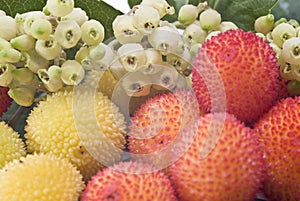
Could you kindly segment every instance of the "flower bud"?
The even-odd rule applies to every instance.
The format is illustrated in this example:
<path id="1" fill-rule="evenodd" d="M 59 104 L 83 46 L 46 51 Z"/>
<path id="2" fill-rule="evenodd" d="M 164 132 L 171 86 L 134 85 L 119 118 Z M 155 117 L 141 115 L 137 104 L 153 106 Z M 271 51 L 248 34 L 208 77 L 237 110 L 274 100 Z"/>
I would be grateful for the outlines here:
<path id="1" fill-rule="evenodd" d="M 184 75 L 185 70 L 187 69 L 190 64 L 192 57 L 191 59 L 191 55 L 189 49 L 185 48 L 185 50 L 182 54 L 178 55 L 174 54 L 171 53 L 166 56 L 167 62 L 170 66 L 174 67 L 180 74 Z"/>
<path id="2" fill-rule="evenodd" d="M 59 66 L 53 65 L 51 66 L 50 66 L 48 70 L 44 69 L 40 69 L 38 72 L 38 77 L 40 78 L 47 90 L 51 92 L 55 92 L 63 88 L 63 83 L 61 79 L 62 70 Z"/>
<path id="3" fill-rule="evenodd" d="M 224 32 L 228 30 L 234 30 L 238 29 L 237 25 L 230 21 L 222 21 L 219 27 L 219 30 L 222 32 Z"/>
<path id="4" fill-rule="evenodd" d="M 212 9 L 206 9 L 200 14 L 199 19 L 202 29 L 206 31 L 213 31 L 218 29 L 221 23 L 221 15 L 216 10 Z"/>
<path id="5" fill-rule="evenodd" d="M 10 40 L 11 46 L 14 48 L 19 50 L 20 51 L 27 51 L 35 47 L 35 43 L 36 41 L 32 36 L 25 34 L 18 36 Z"/>
<path id="6" fill-rule="evenodd" d="M 291 25 L 296 29 L 298 26 L 299 28 L 299 24 L 298 21 L 294 19 L 290 19 L 287 23 Z"/>
<path id="7" fill-rule="evenodd" d="M 186 4 L 181 7 L 178 14 L 178 21 L 183 24 L 192 24 L 197 18 L 199 13 L 198 12 L 198 8 L 195 6 L 191 4 Z"/>
<path id="8" fill-rule="evenodd" d="M 90 59 L 95 61 L 96 60 L 100 60 L 104 57 L 106 49 L 104 45 L 101 42 L 101 44 L 94 46 L 89 47 L 89 57 Z"/>
<path id="9" fill-rule="evenodd" d="M 54 35 L 55 39 L 65 48 L 71 48 L 77 45 L 77 44 L 81 37 L 82 33 L 80 28 L 78 24 L 73 20 L 69 20 L 65 21 L 60 21 L 57 26 Z"/>
<path id="10" fill-rule="evenodd" d="M 291 64 L 300 64 L 300 38 L 298 37 L 294 37 L 286 40 L 285 41 L 283 44 L 282 51 L 282 56 L 285 61 Z"/>
<path id="11" fill-rule="evenodd" d="M 21 52 L 20 52 L 17 50 L 13 48 L 6 48 L 8 49 L 4 49 L 0 51 L 0 62 L 3 63 L 16 63 L 20 61 L 22 56 Z"/>
<path id="12" fill-rule="evenodd" d="M 287 89 L 290 96 L 300 96 L 300 81 L 294 80 L 293 80 L 289 82 L 287 86 Z"/>
<path id="13" fill-rule="evenodd" d="M 132 72 L 127 74 L 122 78 L 121 82 L 122 86 L 126 93 L 129 97 L 138 97 L 145 96 L 149 94 L 151 89 L 151 83 L 149 77 L 139 72 Z"/>
<path id="14" fill-rule="evenodd" d="M 202 44 L 204 42 L 207 35 L 207 34 L 201 27 L 201 26 L 194 24 L 189 24 L 191 25 L 187 26 L 183 33 L 183 39 L 187 45 L 191 46 L 196 43 L 200 43 Z"/>
<path id="15" fill-rule="evenodd" d="M 13 79 L 21 83 L 25 83 L 25 84 L 30 82 L 32 81 L 34 77 L 34 73 L 30 70 L 27 68 L 23 67 L 21 68 L 17 68 L 13 70 L 12 71 Z"/>
<path id="16" fill-rule="evenodd" d="M 32 11 L 24 14 L 23 18 L 21 17 L 20 21 L 21 25 L 23 20 L 24 21 L 23 24 L 23 28 L 25 33 L 29 35 L 33 34 L 31 32 L 31 27 L 34 22 L 35 21 L 41 19 L 46 19 L 46 15 L 43 13 L 39 11 Z"/>
<path id="17" fill-rule="evenodd" d="M 154 8 L 159 12 L 160 18 L 164 17 L 166 14 L 173 15 L 175 13 L 175 9 L 172 5 L 171 7 L 166 0 L 143 0 L 140 5 L 145 6 L 149 6 Z"/>
<path id="18" fill-rule="evenodd" d="M 131 15 L 120 15 L 116 17 L 112 24 L 113 31 L 115 36 L 119 43 L 123 44 L 128 43 L 136 43 L 141 41 L 143 37 L 143 35 L 134 25 L 134 17 Z"/>
<path id="19" fill-rule="evenodd" d="M 82 24 L 88 20 L 88 17 L 86 13 L 83 9 L 79 8 L 74 8 L 72 12 L 62 17 L 61 20 L 75 20 L 80 27 Z"/>
<path id="20" fill-rule="evenodd" d="M 64 83 L 68 85 L 77 85 L 83 80 L 85 73 L 84 69 L 81 64 L 74 60 L 67 60 L 62 64 L 61 69 L 62 71 L 61 78 Z"/>
<path id="21" fill-rule="evenodd" d="M 2 16 L 6 16 L 6 15 L 5 11 L 1 10 L 0 11 L 0 18 Z"/>
<path id="22" fill-rule="evenodd" d="M 84 22 L 81 26 L 81 30 L 82 34 L 81 37 L 82 41 L 86 43 L 88 45 L 96 45 L 100 43 L 104 40 L 104 36 L 105 34 L 103 25 L 98 21 L 96 20 L 91 20 Z"/>
<path id="23" fill-rule="evenodd" d="M 22 106 L 28 107 L 32 105 L 34 101 L 34 99 L 35 91 L 31 89 L 24 87 L 18 87 L 20 88 L 15 88 L 11 89 L 8 91 L 8 95 L 18 104 Z"/>
<path id="24" fill-rule="evenodd" d="M 283 23 L 287 23 L 287 19 L 282 17 L 283 18 L 278 19 L 274 24 L 274 28 L 280 24 Z"/>
<path id="25" fill-rule="evenodd" d="M 47 40 L 37 40 L 36 42 L 35 49 L 38 54 L 44 58 L 48 60 L 51 60 L 57 57 L 61 52 L 61 47 L 58 42 L 57 42 L 53 36 L 52 34 Z"/>
<path id="26" fill-rule="evenodd" d="M 149 48 L 145 50 L 147 61 L 145 65 L 139 71 L 146 75 L 149 75 L 157 73 L 160 68 L 165 65 L 162 59 L 162 54 L 158 51 L 152 48 Z"/>
<path id="27" fill-rule="evenodd" d="M 261 16 L 255 20 L 255 22 L 254 27 L 256 32 L 263 33 L 265 35 L 269 32 L 274 28 L 274 15 L 272 14 L 266 14 L 268 15 Z"/>
<path id="28" fill-rule="evenodd" d="M 12 47 L 10 43 L 4 39 L 0 37 L 0 51 L 4 49 L 8 49 Z"/>
<path id="29" fill-rule="evenodd" d="M 14 18 L 13 18 L 9 16 L 0 16 L 0 37 L 8 41 L 13 38 L 17 36 L 18 30 L 17 24 Z"/>
<path id="30" fill-rule="evenodd" d="M 47 69 L 49 66 L 49 61 L 42 57 L 33 49 L 34 50 L 27 51 L 29 52 L 24 52 L 23 55 L 25 58 L 25 64 L 24 66 L 30 69 L 32 72 L 37 73 L 38 70 L 41 69 Z"/>
<path id="31" fill-rule="evenodd" d="M 181 54 L 184 50 L 183 39 L 182 39 L 180 34 L 178 31 L 174 31 L 171 27 L 167 26 L 162 26 L 164 27 L 159 27 L 154 30 L 149 36 L 149 43 L 157 50 L 161 51 L 162 54 L 165 55 L 169 53 Z"/>
<path id="32" fill-rule="evenodd" d="M 37 39 L 44 40 L 45 40 L 49 37 L 52 32 L 52 25 L 48 20 L 44 19 L 36 19 L 32 24 L 30 28 L 31 29 L 30 32 L 33 37 Z"/>
<path id="33" fill-rule="evenodd" d="M 162 90 L 169 89 L 167 90 L 172 90 L 176 85 L 179 75 L 177 71 L 174 68 L 170 67 L 163 67 L 159 72 L 151 76 L 151 80 L 155 89 Z"/>
<path id="34" fill-rule="evenodd" d="M 273 42 L 281 48 L 282 48 L 283 43 L 288 39 L 291 38 L 296 37 L 296 32 L 295 28 L 291 25 L 287 23 L 282 23 L 278 25 L 273 29 L 273 30 L 271 34 L 273 39 Z"/>
<path id="35" fill-rule="evenodd" d="M 137 10 L 135 12 L 133 16 L 134 16 L 134 24 L 137 29 L 144 35 L 149 35 L 153 30 L 159 26 L 160 20 L 160 16 L 158 11 L 152 7 L 148 6 L 139 6 Z"/>
<path id="36" fill-rule="evenodd" d="M 47 0 L 46 6 L 49 12 L 53 15 L 57 17 L 61 17 L 66 15 L 72 12 L 74 8 L 74 0 Z"/>
<path id="37" fill-rule="evenodd" d="M 206 37 L 205 41 L 207 41 L 211 39 L 212 39 L 212 37 L 216 36 L 220 33 L 222 32 L 220 31 L 213 31 L 209 33 Z"/>
<path id="38" fill-rule="evenodd" d="M 146 62 L 147 61 L 146 54 L 143 47 L 140 44 L 136 43 L 129 43 L 123 45 L 118 49 L 117 53 L 120 61 L 124 67 L 128 72 L 133 72 L 137 70 L 138 68 L 139 67 L 143 66 Z"/>
<path id="39" fill-rule="evenodd" d="M 87 46 L 84 46 L 80 47 L 80 49 L 76 52 L 75 56 L 75 60 L 80 63 L 82 64 L 82 61 L 89 56 L 89 48 Z"/>
<path id="40" fill-rule="evenodd" d="M 6 87 L 10 84 L 13 79 L 12 71 L 17 68 L 14 65 L 10 64 L 0 64 L 0 86 L 2 86 Z"/>

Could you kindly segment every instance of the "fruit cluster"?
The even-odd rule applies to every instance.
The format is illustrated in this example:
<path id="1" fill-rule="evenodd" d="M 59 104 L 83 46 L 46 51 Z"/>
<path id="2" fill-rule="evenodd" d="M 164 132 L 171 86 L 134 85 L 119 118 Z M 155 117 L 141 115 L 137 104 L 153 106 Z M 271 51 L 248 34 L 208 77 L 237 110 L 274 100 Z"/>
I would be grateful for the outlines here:
<path id="1" fill-rule="evenodd" d="M 40 99 L 31 111 L 26 121 L 24 140 L 4 122 L 0 122 L 0 199 L 12 201 L 27 200 L 35 201 L 46 200 L 75 201 L 130 200 L 187 201 L 202 200 L 221 201 L 225 200 L 254 201 L 258 192 L 263 192 L 270 201 L 300 200 L 299 116 L 300 106 L 300 97 L 287 97 L 296 94 L 294 84 L 287 85 L 285 81 L 299 82 L 299 63 L 298 24 L 293 20 L 287 22 L 282 19 L 275 23 L 272 14 L 258 18 L 254 25 L 257 33 L 240 29 L 232 22 L 222 20 L 221 14 L 204 2 L 196 6 L 189 4 L 182 6 L 178 12 L 178 21 L 171 23 L 161 19 L 166 15 L 174 15 L 175 9 L 165 0 L 144 0 L 127 13 L 116 17 L 112 24 L 114 38 L 104 43 L 104 28 L 98 20 L 89 19 L 84 10 L 74 7 L 74 0 L 48 0 L 43 10 L 18 14 L 13 18 L 0 11 L 0 85 L 18 105 L 30 106 L 42 92 L 47 92 L 45 99 Z M 75 55 L 69 56 L 70 50 L 75 51 Z M 285 92 L 288 87 L 290 94 Z"/>

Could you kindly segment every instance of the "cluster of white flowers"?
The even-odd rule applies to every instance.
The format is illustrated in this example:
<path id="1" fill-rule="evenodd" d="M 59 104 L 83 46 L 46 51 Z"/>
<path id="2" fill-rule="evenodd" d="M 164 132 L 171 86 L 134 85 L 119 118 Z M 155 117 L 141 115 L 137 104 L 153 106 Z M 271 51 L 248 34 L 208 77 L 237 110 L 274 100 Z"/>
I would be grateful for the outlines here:
<path id="1" fill-rule="evenodd" d="M 103 25 L 98 21 L 93 19 L 89 19 L 85 11 L 80 8 L 74 8 L 74 0 L 48 0 L 42 11 L 31 11 L 24 13 L 18 13 L 14 18 L 6 15 L 5 11 L 0 11 L 0 86 L 9 87 L 10 89 L 8 93 L 18 104 L 25 106 L 29 106 L 33 103 L 37 90 L 44 90 L 50 92 L 55 92 L 61 89 L 66 85 L 77 85 L 82 81 L 85 75 L 85 66 L 76 60 L 67 60 L 66 55 L 66 50 L 79 46 L 86 47 L 93 56 L 93 61 L 98 61 L 104 56 L 103 51 L 103 42 L 105 33 Z"/>
<path id="2" fill-rule="evenodd" d="M 291 95 L 300 95 L 300 27 L 298 22 L 294 19 L 289 20 L 282 18 L 276 21 L 274 20 L 274 16 L 271 14 L 267 14 L 256 19 L 255 24 L 255 30 L 268 42 L 276 53 L 278 60 L 278 64 L 280 67 L 280 71 L 281 77 L 285 79 L 290 81 L 288 84 L 288 89 Z"/>

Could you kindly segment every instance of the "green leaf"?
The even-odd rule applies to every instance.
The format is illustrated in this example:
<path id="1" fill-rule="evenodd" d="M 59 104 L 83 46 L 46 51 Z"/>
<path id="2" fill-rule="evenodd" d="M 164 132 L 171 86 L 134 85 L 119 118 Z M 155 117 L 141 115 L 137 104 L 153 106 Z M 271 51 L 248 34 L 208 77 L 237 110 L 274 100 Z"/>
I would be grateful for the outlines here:
<path id="1" fill-rule="evenodd" d="M 128 3 L 130 7 L 131 8 L 136 5 L 140 4 L 142 1 L 143 0 L 128 0 Z"/>
<path id="2" fill-rule="evenodd" d="M 276 6 L 272 9 L 272 13 L 274 14 L 276 19 L 282 18 L 283 17 L 289 20 L 290 19 L 295 19 L 298 21 L 300 21 L 300 17 L 299 13 L 300 7 L 299 0 L 280 0 Z"/>
<path id="3" fill-rule="evenodd" d="M 257 18 L 263 15 L 270 13 L 270 10 L 275 6 L 278 1 L 279 0 L 215 0 L 213 6 L 211 4 L 211 6 L 220 12 L 222 17 L 222 20 L 231 21 L 235 23 L 239 27 L 247 31 L 250 30 L 254 30 L 254 23 Z"/>
<path id="4" fill-rule="evenodd" d="M 112 23 L 116 16 L 122 14 L 122 12 L 117 10 L 111 6 L 104 2 L 100 0 L 75 0 L 75 7 L 79 7 L 86 11 L 89 18 L 98 20 L 102 23 L 105 28 L 105 39 L 109 39 L 109 38 L 113 37 Z M 22 13 L 35 10 L 41 10 L 45 5 L 47 0 L 0 0 L 1 10 L 5 11 L 9 15 L 13 17 L 18 13 Z"/>

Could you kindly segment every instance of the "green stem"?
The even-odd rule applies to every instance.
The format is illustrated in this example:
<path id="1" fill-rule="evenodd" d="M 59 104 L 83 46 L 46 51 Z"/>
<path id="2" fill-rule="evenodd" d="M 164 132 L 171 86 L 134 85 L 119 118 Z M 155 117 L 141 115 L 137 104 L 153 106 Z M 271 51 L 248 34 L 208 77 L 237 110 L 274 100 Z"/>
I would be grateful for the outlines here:
<path id="1" fill-rule="evenodd" d="M 214 4 L 213 9 L 215 9 L 216 10 L 220 1 L 221 0 L 216 0 Z"/>
<path id="2" fill-rule="evenodd" d="M 15 126 L 15 125 L 22 115 L 25 109 L 25 107 L 21 106 L 18 107 L 18 108 L 11 118 L 7 120 L 7 124 L 14 128 Z"/>

